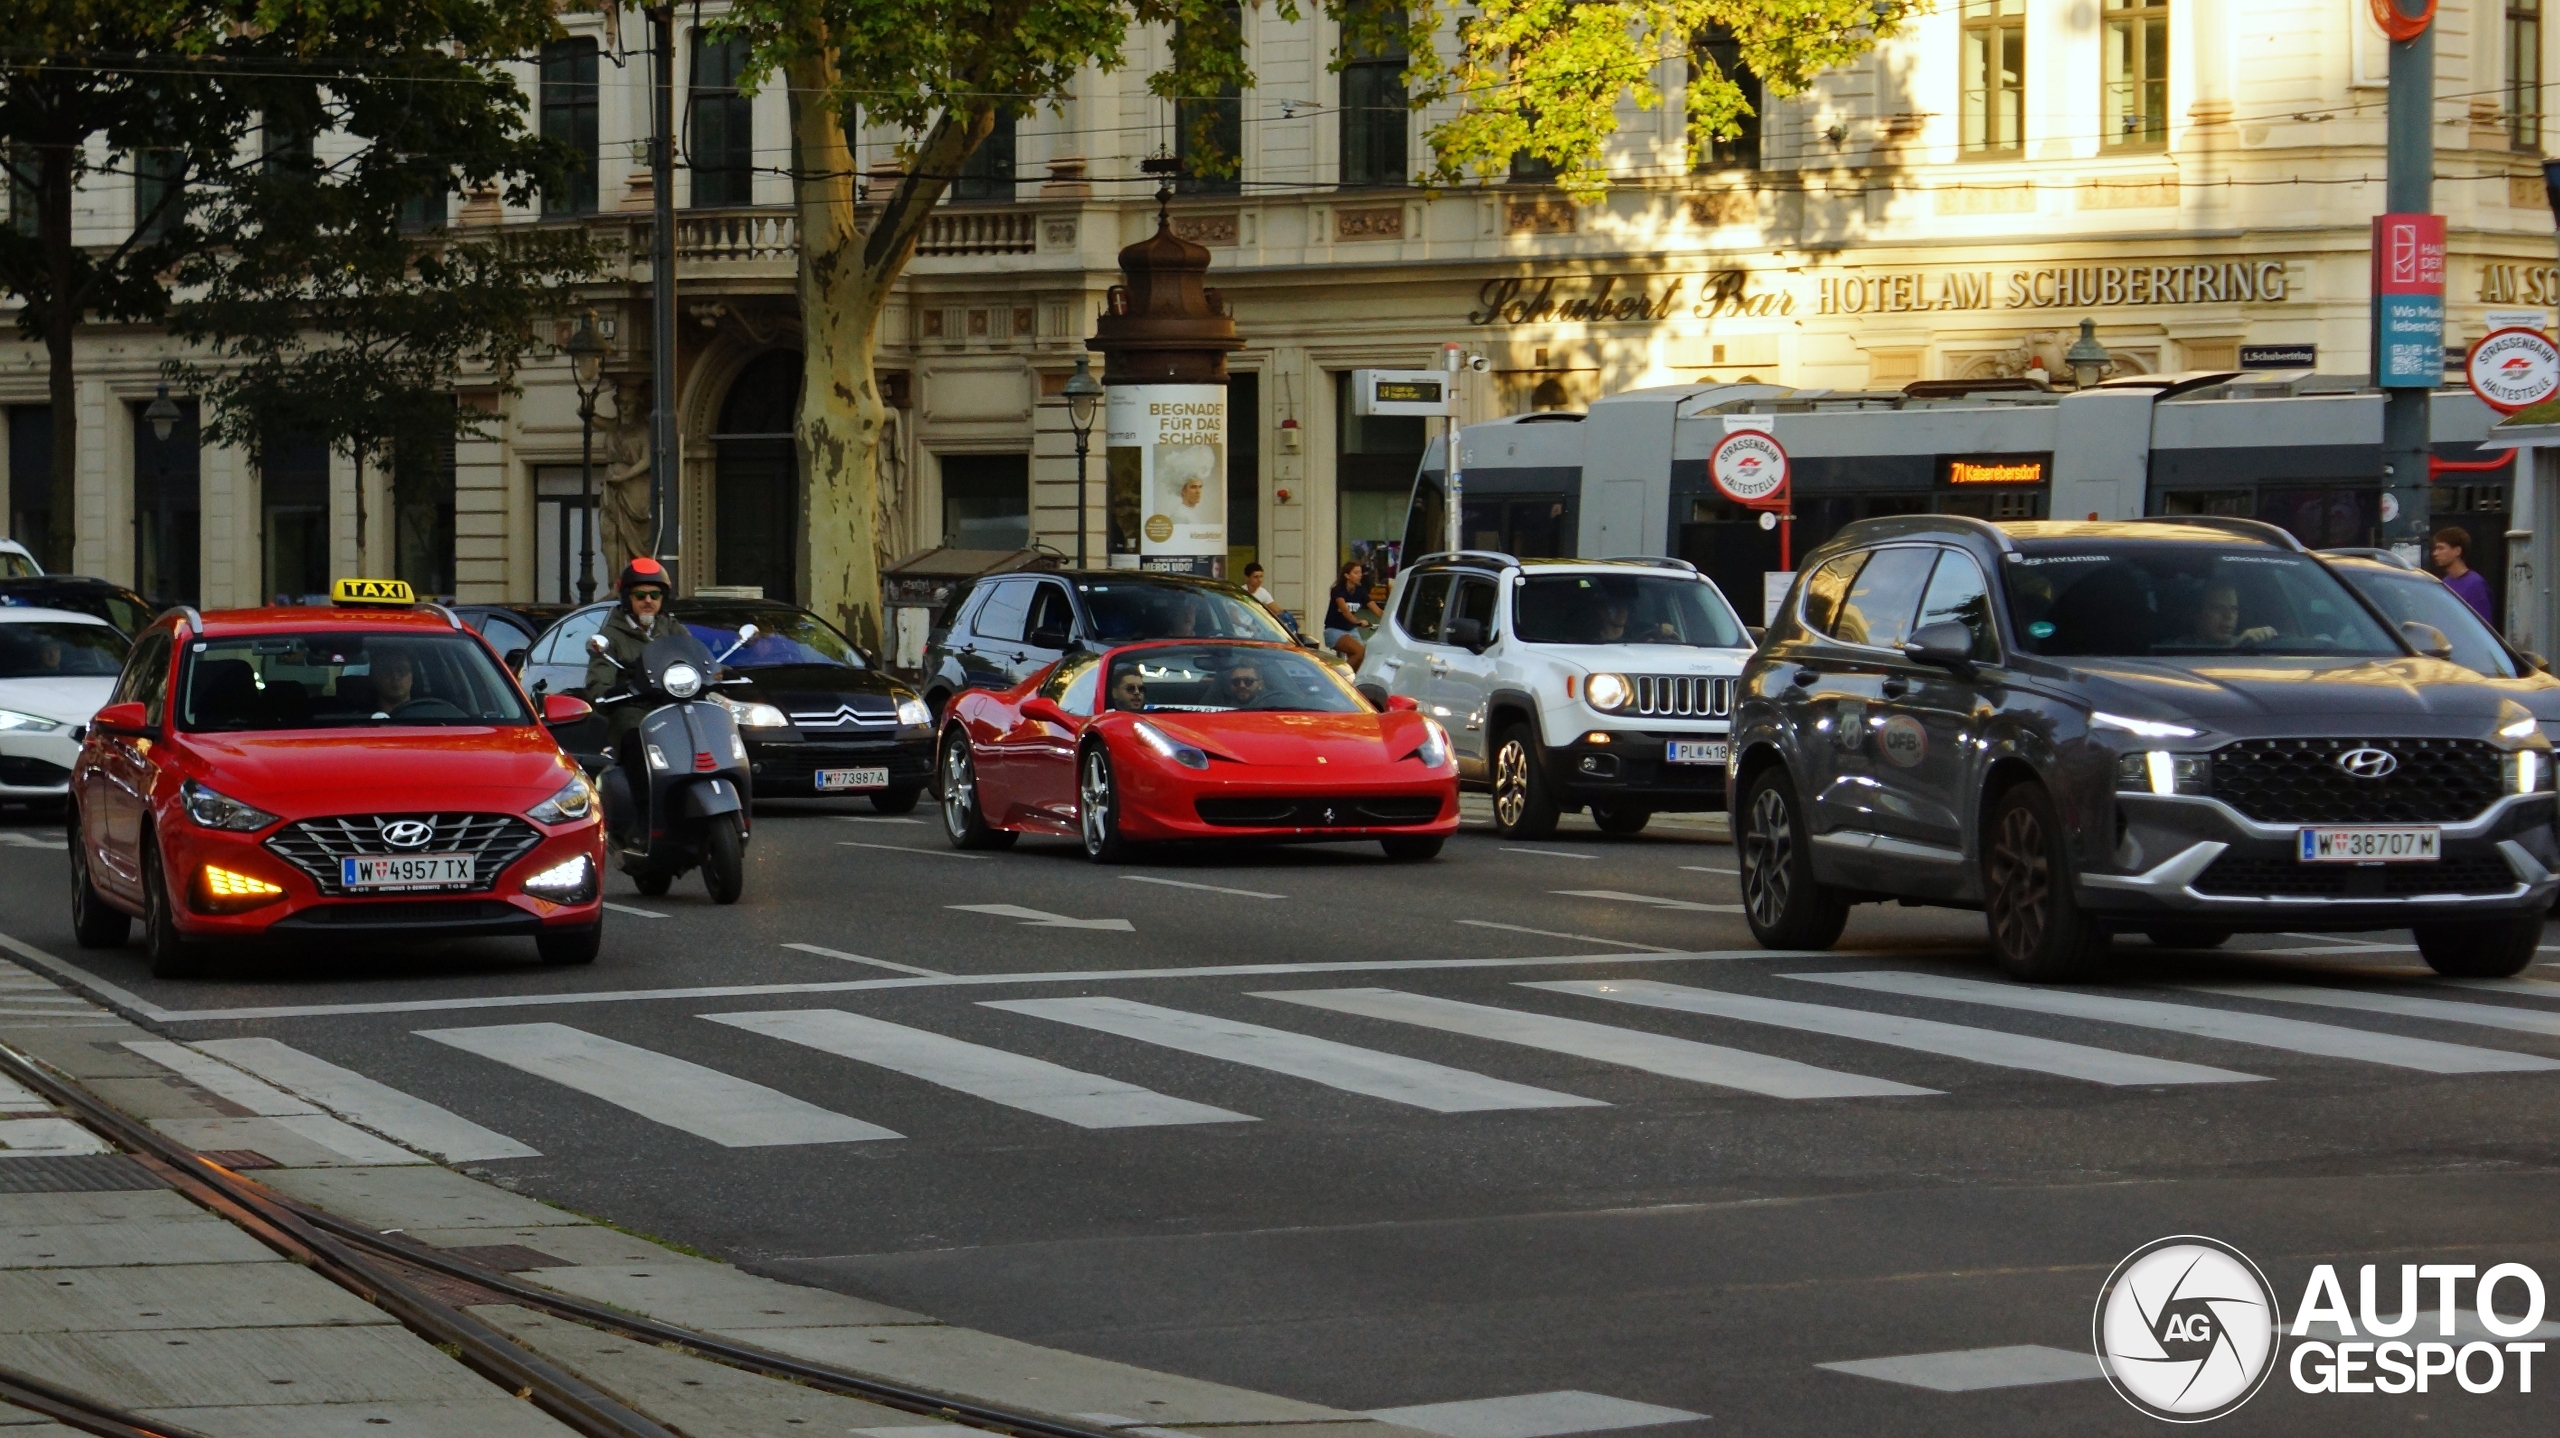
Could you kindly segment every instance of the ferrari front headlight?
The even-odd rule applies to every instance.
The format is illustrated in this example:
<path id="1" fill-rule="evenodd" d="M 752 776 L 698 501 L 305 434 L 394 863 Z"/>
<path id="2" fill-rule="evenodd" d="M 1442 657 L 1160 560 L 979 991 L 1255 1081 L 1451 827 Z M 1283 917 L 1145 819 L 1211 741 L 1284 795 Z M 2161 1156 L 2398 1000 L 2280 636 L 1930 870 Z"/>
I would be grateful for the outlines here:
<path id="1" fill-rule="evenodd" d="M 1132 723 L 1132 731 L 1150 748 L 1163 757 L 1193 770 L 1206 770 L 1209 765 L 1207 753 L 1197 747 L 1174 739 L 1152 724 L 1142 720 Z"/>

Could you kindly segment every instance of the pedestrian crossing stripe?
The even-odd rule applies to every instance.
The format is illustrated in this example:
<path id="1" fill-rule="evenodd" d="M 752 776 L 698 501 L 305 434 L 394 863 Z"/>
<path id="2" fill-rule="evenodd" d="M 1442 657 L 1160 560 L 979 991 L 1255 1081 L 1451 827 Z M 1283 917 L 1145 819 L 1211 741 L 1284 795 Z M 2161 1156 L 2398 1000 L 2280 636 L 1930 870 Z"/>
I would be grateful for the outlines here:
<path id="1" fill-rule="evenodd" d="M 472 1028 L 417 1031 L 419 1036 L 478 1055 L 590 1095 L 639 1116 L 727 1147 L 738 1148 L 892 1139 L 902 1135 L 707 1067 L 554 1022 Z"/>

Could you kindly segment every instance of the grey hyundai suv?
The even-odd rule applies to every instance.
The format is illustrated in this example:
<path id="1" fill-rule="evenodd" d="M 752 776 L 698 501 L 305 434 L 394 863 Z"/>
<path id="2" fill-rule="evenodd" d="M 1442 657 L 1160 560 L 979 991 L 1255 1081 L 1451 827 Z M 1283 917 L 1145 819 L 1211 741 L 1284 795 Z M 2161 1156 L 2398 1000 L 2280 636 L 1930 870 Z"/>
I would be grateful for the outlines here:
<path id="1" fill-rule="evenodd" d="M 2494 679 L 2444 659 L 2446 637 L 2422 623 L 2397 625 L 2282 529 L 2237 518 L 2001 524 L 1930 514 L 1853 522 L 1811 555 L 1741 681 L 1729 778 L 1746 917 L 1759 941 L 1776 948 L 1827 948 L 1856 902 L 1896 900 L 1983 909 L 1995 957 L 2018 977 L 2053 982 L 2094 972 L 2120 929 L 2172 946 L 2213 947 L 2240 930 L 2412 928 L 2424 959 L 2442 974 L 2504 977 L 2531 963 L 2557 886 L 2552 751 L 2531 712 L 2559 682 L 2541 673 Z"/>

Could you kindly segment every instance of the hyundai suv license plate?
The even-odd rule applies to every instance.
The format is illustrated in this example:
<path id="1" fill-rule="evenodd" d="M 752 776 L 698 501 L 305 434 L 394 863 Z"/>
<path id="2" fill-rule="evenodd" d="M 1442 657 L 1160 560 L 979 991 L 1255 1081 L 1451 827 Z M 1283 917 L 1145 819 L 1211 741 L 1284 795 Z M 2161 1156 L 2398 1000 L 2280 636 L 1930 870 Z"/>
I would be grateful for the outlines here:
<path id="1" fill-rule="evenodd" d="M 2436 862 L 2440 857 L 2440 829 L 2432 827 L 2372 827 L 2328 828 L 2304 828 L 2299 831 L 2299 859 L 2305 863 L 2328 862 L 2372 863 L 2377 862 Z"/>
<path id="2" fill-rule="evenodd" d="M 821 791 L 874 790 L 888 787 L 889 772 L 886 767 L 821 769 L 815 771 L 815 787 Z"/>
<path id="3" fill-rule="evenodd" d="M 384 890 L 468 886 L 474 882 L 474 857 L 469 854 L 435 854 L 391 857 L 349 857 L 341 859 L 341 885 L 349 890 Z"/>
<path id="4" fill-rule="evenodd" d="M 1666 762 L 1672 764 L 1723 764 L 1729 761 L 1729 742 L 1714 742 L 1671 740 L 1667 742 Z"/>

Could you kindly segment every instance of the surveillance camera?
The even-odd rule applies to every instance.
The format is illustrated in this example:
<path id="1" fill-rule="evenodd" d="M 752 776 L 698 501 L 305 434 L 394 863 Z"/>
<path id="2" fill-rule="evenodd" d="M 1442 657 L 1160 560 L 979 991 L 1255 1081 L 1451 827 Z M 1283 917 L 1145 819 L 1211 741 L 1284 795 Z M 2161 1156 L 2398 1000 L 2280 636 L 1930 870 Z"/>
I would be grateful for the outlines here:
<path id="1" fill-rule="evenodd" d="M 1469 357 L 1468 364 L 1469 368 L 1478 372 L 1482 372 L 1488 369 L 1488 360 L 1483 354 L 1477 354 Z"/>

